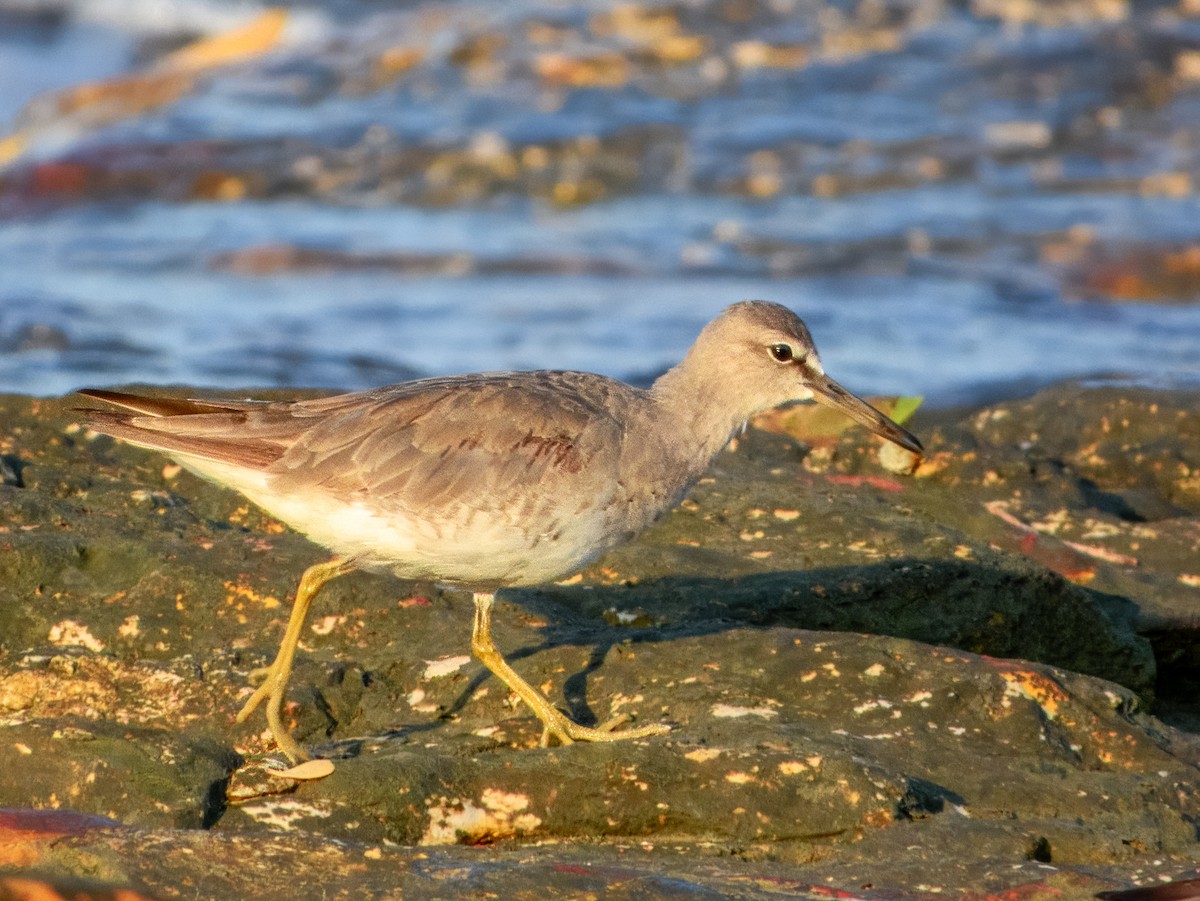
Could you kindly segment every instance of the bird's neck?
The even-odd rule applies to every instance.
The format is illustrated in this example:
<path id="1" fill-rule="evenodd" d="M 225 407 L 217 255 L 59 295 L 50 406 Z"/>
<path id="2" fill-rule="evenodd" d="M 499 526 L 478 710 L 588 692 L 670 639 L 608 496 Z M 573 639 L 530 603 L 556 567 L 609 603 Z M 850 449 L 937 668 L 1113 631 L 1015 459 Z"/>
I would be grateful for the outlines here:
<path id="1" fill-rule="evenodd" d="M 694 355 L 690 354 L 681 363 L 661 376 L 650 389 L 650 394 L 661 411 L 663 421 L 670 422 L 687 444 L 690 456 L 702 470 L 727 445 L 731 437 L 742 427 L 749 415 L 744 409 L 744 399 L 738 396 L 736 389 L 711 371 L 711 367 L 702 367 Z"/>

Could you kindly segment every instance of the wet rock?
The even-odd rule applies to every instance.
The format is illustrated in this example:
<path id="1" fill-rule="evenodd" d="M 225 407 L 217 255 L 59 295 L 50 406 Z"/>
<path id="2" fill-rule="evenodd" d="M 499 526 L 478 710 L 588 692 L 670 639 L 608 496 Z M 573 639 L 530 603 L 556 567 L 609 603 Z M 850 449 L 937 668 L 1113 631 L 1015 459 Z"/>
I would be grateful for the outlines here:
<path id="1" fill-rule="evenodd" d="M 271 745 L 261 720 L 233 724 L 254 670 L 272 657 L 299 573 L 322 553 L 234 494 L 197 480 L 163 458 L 90 434 L 74 423 L 71 400 L 0 400 L 0 451 L 22 477 L 1 487 L 0 748 L 13 762 L 0 776 L 0 806 L 72 809 L 140 827 L 86 830 L 33 850 L 25 864 L 43 873 L 80 874 L 76 853 L 109 863 L 89 872 L 153 896 L 207 872 L 235 896 L 269 896 L 279 873 L 354 864 L 356 875 L 330 886 L 331 897 L 364 897 L 386 869 L 405 885 L 433 885 L 463 872 L 478 885 L 542 883 L 565 871 L 581 886 L 657 886 L 671 872 L 682 897 L 722 895 L 763 877 L 798 893 L 812 886 L 883 886 L 918 897 L 930 887 L 1050 885 L 1069 894 L 1122 886 L 1133 872 L 1185 873 L 1198 862 L 1198 739 L 1153 717 L 1156 709 L 1187 726 L 1191 709 L 1173 687 L 1197 648 L 1182 606 L 1195 510 L 1188 492 L 1194 398 L 1184 392 L 1070 385 L 966 416 L 914 422 L 930 452 L 911 478 L 885 472 L 858 430 L 821 434 L 811 443 L 751 430 L 726 453 L 683 505 L 651 531 L 561 585 L 501 594 L 495 636 L 518 670 L 581 721 L 668 722 L 667 736 L 629 743 L 539 748 L 539 724 L 468 656 L 471 601 L 465 594 L 358 573 L 329 584 L 306 629 L 285 715 L 299 738 L 336 764 L 328 778 L 301 782 L 267 766 Z M 1180 607 L 1166 605 L 1162 587 L 1174 585 Z"/>
<path id="2" fill-rule="evenodd" d="M 616 846 L 543 845 L 536 847 L 408 848 L 360 843 L 330 843 L 305 833 L 254 835 L 172 831 L 156 833 L 128 828 L 96 828 L 57 838 L 47 851 L 43 869 L 57 875 L 88 859 L 94 868 L 86 884 L 51 874 L 39 883 L 95 893 L 71 897 L 141 897 L 126 888 L 150 897 L 174 897 L 198 884 L 212 897 L 268 898 L 297 893 L 297 886 L 319 886 L 323 898 L 348 899 L 458 896 L 468 892 L 505 897 L 577 898 L 582 897 L 712 899 L 734 897 L 753 901 L 786 897 L 827 897 L 836 885 L 854 885 L 853 897 L 865 899 L 927 898 L 947 890 L 951 884 L 928 878 L 927 849 L 900 850 L 894 857 L 893 870 L 911 874 L 925 868 L 927 880 L 907 879 L 910 890 L 876 889 L 862 866 L 824 860 L 805 866 L 719 855 L 679 845 L 645 842 Z M 1158 868 L 1137 868 L 1118 880 L 1030 861 L 1005 864 L 997 860 L 979 860 L 959 872 L 973 877 L 975 888 L 1032 896 L 1089 897 L 1093 892 L 1180 871 L 1180 864 L 1160 857 Z"/>
<path id="3" fill-rule="evenodd" d="M 1065 291 L 1069 296 L 1113 301 L 1176 302 L 1195 302 L 1200 296 L 1200 247 L 1192 245 L 1180 247 L 1113 247 L 1092 243 L 1083 244 L 1065 242 L 1045 247 L 1044 254 L 1050 262 L 1064 270 Z"/>
<path id="4" fill-rule="evenodd" d="M 958 425 L 933 431 L 929 483 L 958 491 L 966 484 L 981 491 L 974 503 L 943 504 L 936 489 L 919 497 L 938 503 L 940 520 L 960 524 L 993 542 L 1039 560 L 1090 591 L 1119 601 L 1141 634 L 1194 635 L 1198 579 L 1194 578 L 1200 460 L 1196 451 L 1200 429 L 1200 393 L 1068 383 L 1030 398 L 986 408 Z M 941 443 L 969 448 L 967 452 L 941 453 Z"/>
<path id="5" fill-rule="evenodd" d="M 488 275 L 511 274 L 593 274 L 610 276 L 631 274 L 631 270 L 617 262 L 583 257 L 558 257 L 552 255 L 514 259 L 482 259 L 467 253 L 445 254 L 395 253 L 350 253 L 329 249 L 272 244 L 245 248 L 231 253 L 217 255 L 210 264 L 215 269 L 232 271 L 242 275 L 262 276 L 282 272 L 380 270 L 415 276 L 440 275 L 463 276 L 470 274 Z"/>

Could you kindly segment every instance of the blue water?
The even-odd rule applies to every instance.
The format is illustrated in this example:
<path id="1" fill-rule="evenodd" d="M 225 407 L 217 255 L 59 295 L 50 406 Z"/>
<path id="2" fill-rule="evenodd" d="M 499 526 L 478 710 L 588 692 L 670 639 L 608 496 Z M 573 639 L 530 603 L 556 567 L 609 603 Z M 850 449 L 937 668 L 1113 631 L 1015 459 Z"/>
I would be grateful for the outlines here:
<path id="1" fill-rule="evenodd" d="M 1117 259 L 1129 248 L 1200 245 L 1200 200 L 1138 190 L 1137 182 L 1160 173 L 1195 172 L 1200 90 L 1183 80 L 1160 107 L 1122 106 L 1129 81 L 1103 67 L 1120 57 L 1120 31 L 1171 38 L 1170 20 L 1022 28 L 953 11 L 906 28 L 902 47 L 789 71 L 753 70 L 729 80 L 729 55 L 720 86 L 699 91 L 700 70 L 669 85 L 643 80 L 613 89 L 538 87 L 521 67 L 538 49 L 519 36 L 531 16 L 581 30 L 611 3 L 583 7 L 521 2 L 498 9 L 454 3 L 383 14 L 370 4 L 304 10 L 278 53 L 224 70 L 166 108 L 100 125 L 35 117 L 29 154 L 8 168 L 142 142 L 249 141 L 280 136 L 351 147 L 382 125 L 392 140 L 448 148 L 569 138 L 643 125 L 669 126 L 685 136 L 686 154 L 626 193 L 572 210 L 512 194 L 447 207 L 391 200 L 385 186 L 339 195 L 201 203 L 138 197 L 17 210 L 0 220 L 0 390 L 50 395 L 89 385 L 137 382 L 204 385 L 364 387 L 419 375 L 513 368 L 581 368 L 644 382 L 679 358 L 703 323 L 733 300 L 764 297 L 789 305 L 808 321 L 829 372 L 853 390 L 871 394 L 920 394 L 945 405 L 1021 393 L 1059 378 L 1112 374 L 1166 385 L 1200 382 L 1200 304 L 1189 294 L 1133 303 L 1087 293 L 1042 247 L 1081 234 Z M 161 18 L 101 14 L 106 7 L 79 4 L 51 24 L 0 27 L 0 122 L 14 123 L 21 106 L 46 90 L 136 70 L 147 39 L 173 33 Z M 361 254 L 463 254 L 464 266 L 423 274 L 370 266 L 248 274 L 223 256 L 269 244 Z M 413 39 L 431 51 L 424 71 L 385 89 L 353 92 L 337 86 L 372 53 Z M 459 41 L 491 27 L 515 35 L 501 57 L 507 76 L 476 84 L 444 60 Z M 756 149 L 776 154 L 785 188 L 768 199 L 749 199 L 730 187 Z M 998 146 L 993 127 L 1015 121 L 1048 125 L 1051 145 Z M 165 2 L 189 36 L 210 7 L 224 28 L 245 6 Z M 822 197 L 809 186 L 826 174 L 859 180 L 853 190 Z M 930 161 L 964 170 L 951 178 L 871 178 L 920 171 Z M 1079 125 L 1108 106 L 1118 110 L 1117 124 L 1094 133 Z M 798 13 L 788 32 L 800 37 L 820 30 Z M 514 262 L 578 263 L 534 272 Z"/>

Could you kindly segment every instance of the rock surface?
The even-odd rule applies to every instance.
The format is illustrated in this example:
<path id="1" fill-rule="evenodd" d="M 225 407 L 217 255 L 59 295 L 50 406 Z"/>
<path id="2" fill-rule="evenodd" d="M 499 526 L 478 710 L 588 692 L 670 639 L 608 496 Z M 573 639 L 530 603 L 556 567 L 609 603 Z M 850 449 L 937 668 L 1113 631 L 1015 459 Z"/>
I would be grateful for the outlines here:
<path id="1" fill-rule="evenodd" d="M 288 713 L 303 741 L 337 761 L 331 777 L 305 782 L 278 777 L 261 719 L 232 723 L 254 670 L 273 655 L 299 573 L 323 553 L 232 493 L 195 479 L 165 459 L 81 430 L 71 410 L 78 399 L 0 398 L 0 808 L 0 862 L 56 884 L 79 877 L 156 896 L 275 897 L 287 887 L 318 882 L 327 897 L 399 897 L 407 893 L 633 897 L 918 897 L 958 889 L 1063 897 L 1197 873 L 1200 760 L 1195 682 L 1200 591 L 1200 394 L 1071 384 L 963 416 L 933 413 L 913 424 L 930 453 L 911 478 L 886 472 L 859 430 L 804 441 L 752 428 L 718 463 L 677 512 L 570 583 L 500 595 L 496 639 L 519 670 L 582 721 L 623 714 L 672 724 L 668 736 L 625 744 L 538 748 L 538 723 L 469 657 L 470 598 L 461 593 L 359 573 L 334 582 L 316 603 L 293 680 Z M 772 418 L 762 425 L 803 431 L 803 419 Z"/>

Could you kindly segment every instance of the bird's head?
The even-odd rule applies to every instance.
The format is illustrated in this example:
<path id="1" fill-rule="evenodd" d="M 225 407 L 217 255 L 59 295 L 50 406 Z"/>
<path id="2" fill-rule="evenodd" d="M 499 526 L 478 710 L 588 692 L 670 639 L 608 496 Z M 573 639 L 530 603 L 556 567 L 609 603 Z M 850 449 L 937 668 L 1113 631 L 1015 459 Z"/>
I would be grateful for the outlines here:
<path id="1" fill-rule="evenodd" d="M 918 455 L 924 451 L 918 438 L 826 375 L 807 327 L 797 315 L 782 305 L 761 301 L 746 301 L 732 305 L 706 326 L 680 368 L 703 383 L 713 402 L 740 403 L 746 418 L 755 413 L 794 401 L 813 400 L 838 410 L 876 434 Z"/>

